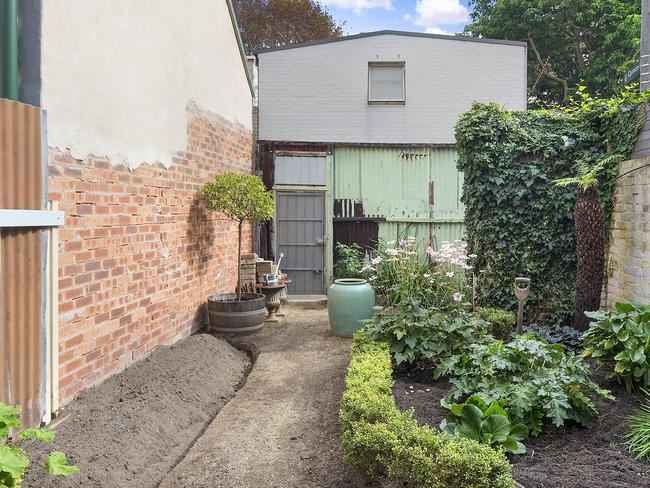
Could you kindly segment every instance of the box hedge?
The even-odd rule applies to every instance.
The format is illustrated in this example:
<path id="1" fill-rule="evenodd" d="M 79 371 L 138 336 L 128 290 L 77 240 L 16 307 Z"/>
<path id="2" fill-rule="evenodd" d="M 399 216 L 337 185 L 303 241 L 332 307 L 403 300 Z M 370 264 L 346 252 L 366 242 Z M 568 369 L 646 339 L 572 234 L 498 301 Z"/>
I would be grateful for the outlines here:
<path id="1" fill-rule="evenodd" d="M 427 426 L 419 426 L 410 412 L 403 413 L 398 410 L 392 394 L 392 369 L 388 345 L 372 343 L 364 331 L 360 331 L 355 335 L 340 413 L 343 455 L 346 463 L 374 478 L 388 478 L 398 483 L 427 488 L 514 488 L 510 465 L 503 453 L 469 440 L 440 433 Z"/>

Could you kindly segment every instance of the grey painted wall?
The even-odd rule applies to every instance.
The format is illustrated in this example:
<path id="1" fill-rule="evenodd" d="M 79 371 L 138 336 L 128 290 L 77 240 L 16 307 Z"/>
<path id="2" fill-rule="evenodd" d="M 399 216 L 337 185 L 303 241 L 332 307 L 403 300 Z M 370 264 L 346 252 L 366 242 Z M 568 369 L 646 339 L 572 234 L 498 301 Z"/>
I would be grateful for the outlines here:
<path id="1" fill-rule="evenodd" d="M 499 103 L 509 109 L 524 110 L 527 102 L 526 79 L 526 48 L 523 44 L 488 43 L 437 37 L 433 38 L 385 34 L 259 53 L 259 136 L 260 140 L 352 143 L 441 144 L 454 143 L 454 126 L 459 114 L 469 109 L 473 100 Z M 404 61 L 406 65 L 406 105 L 369 105 L 367 101 L 368 61 Z"/>

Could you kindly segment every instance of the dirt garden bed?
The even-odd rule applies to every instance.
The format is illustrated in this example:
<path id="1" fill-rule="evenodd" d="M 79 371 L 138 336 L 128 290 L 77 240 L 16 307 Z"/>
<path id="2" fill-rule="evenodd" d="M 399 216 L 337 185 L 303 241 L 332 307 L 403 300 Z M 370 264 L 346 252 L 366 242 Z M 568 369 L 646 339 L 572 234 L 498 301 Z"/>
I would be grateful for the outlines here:
<path id="1" fill-rule="evenodd" d="M 221 408 L 234 394 L 242 384 L 252 364 L 247 354 L 233 347 L 223 340 L 207 334 L 197 334 L 189 337 L 170 347 L 161 347 L 149 357 L 87 391 L 65 408 L 53 424 L 57 437 L 53 447 L 67 453 L 70 461 L 81 469 L 80 473 L 67 478 L 55 477 L 30 477 L 23 483 L 25 488 L 55 487 L 82 488 L 131 486 L 140 488 L 155 487 L 161 480 L 181 459 Z"/>
<path id="2" fill-rule="evenodd" d="M 625 389 L 614 381 L 607 380 L 602 369 L 594 375 L 595 381 L 612 392 L 616 398 L 615 402 L 599 398 L 595 399 L 599 411 L 588 428 L 574 426 L 558 429 L 547 425 L 539 437 L 526 440 L 527 453 L 519 456 L 508 456 L 513 465 L 513 477 L 526 488 L 546 488 L 550 487 L 577 488 L 605 487 L 610 488 L 631 488 L 650 487 L 650 466 L 644 462 L 634 460 L 623 444 L 626 427 L 626 419 L 639 406 L 641 398 L 628 394 Z M 431 372 L 421 372 L 411 375 L 395 374 L 393 393 L 399 410 L 413 408 L 418 422 L 437 427 L 448 412 L 440 406 L 440 400 L 446 393 L 448 386 L 445 381 L 433 381 Z"/>

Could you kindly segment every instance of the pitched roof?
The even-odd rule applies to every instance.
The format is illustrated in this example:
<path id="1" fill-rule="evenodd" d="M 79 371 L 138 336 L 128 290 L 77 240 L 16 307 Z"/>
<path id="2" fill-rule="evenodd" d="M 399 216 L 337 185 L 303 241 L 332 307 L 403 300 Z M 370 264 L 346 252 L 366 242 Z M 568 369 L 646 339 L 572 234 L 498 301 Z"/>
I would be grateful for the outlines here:
<path id="1" fill-rule="evenodd" d="M 237 20 L 232 0 L 227 0 L 226 2 L 228 7 L 230 18 L 234 32 L 236 37 L 243 66 L 251 93 L 254 97 L 254 89 L 248 65 L 246 58 L 246 55 Z"/>
<path id="2" fill-rule="evenodd" d="M 390 35 L 410 37 L 416 37 L 456 41 L 473 42 L 493 44 L 501 44 L 525 47 L 527 43 L 519 41 L 493 39 L 454 35 L 431 34 L 427 33 L 406 31 L 384 30 L 380 30 L 335 38 L 318 40 L 292 44 L 271 48 L 261 49 L 254 52 L 255 56 L 264 53 L 318 45 L 345 41 L 385 35 Z"/>

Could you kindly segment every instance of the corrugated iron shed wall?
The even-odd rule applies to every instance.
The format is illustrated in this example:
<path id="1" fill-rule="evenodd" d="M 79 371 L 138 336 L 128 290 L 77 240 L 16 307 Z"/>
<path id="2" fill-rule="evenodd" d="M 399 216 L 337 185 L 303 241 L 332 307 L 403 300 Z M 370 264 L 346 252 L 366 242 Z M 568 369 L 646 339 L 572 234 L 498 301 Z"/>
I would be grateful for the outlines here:
<path id="1" fill-rule="evenodd" d="M 369 221 L 375 221 L 378 228 L 378 237 L 389 240 L 406 235 L 416 236 L 422 245 L 433 242 L 434 247 L 445 241 L 460 239 L 464 236 L 464 209 L 460 199 L 462 188 L 462 174 L 456 169 L 456 153 L 453 148 L 411 147 L 400 148 L 392 147 L 336 146 L 334 152 L 334 188 L 335 228 L 354 218 L 364 218 L 364 226 Z"/>
<path id="2" fill-rule="evenodd" d="M 43 230 L 39 228 L 22 227 L 18 228 L 0 228 L 0 402 L 23 406 L 22 420 L 25 426 L 37 425 L 41 419 L 42 338 Z M 41 112 L 38 108 L 0 98 L 0 208 L 38 210 L 44 208 L 44 195 L 41 150 Z"/>

